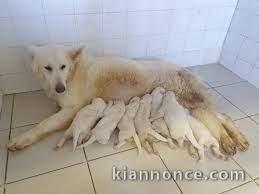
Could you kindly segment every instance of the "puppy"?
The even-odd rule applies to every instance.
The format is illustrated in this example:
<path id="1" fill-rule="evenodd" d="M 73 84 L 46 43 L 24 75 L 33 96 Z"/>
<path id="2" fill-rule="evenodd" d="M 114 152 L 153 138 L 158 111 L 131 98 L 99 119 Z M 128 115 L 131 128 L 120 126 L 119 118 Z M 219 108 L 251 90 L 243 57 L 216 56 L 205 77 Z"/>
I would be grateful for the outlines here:
<path id="1" fill-rule="evenodd" d="M 57 149 L 61 148 L 64 144 L 66 140 L 73 137 L 73 149 L 74 151 L 77 145 L 82 143 L 82 141 L 90 135 L 90 131 L 95 124 L 97 120 L 101 118 L 103 116 L 103 112 L 106 107 L 106 103 L 100 98 L 95 98 L 90 105 L 88 105 L 81 109 L 77 114 L 69 128 L 66 131 L 56 146 L 55 149 Z"/>
<path id="2" fill-rule="evenodd" d="M 228 159 L 220 152 L 219 148 L 219 144 L 217 140 L 213 137 L 208 129 L 198 120 L 192 116 L 191 115 L 187 115 L 187 116 L 189 123 L 194 135 L 198 142 L 200 146 L 205 147 L 212 150 L 212 152 L 217 158 L 222 159 Z M 198 152 L 199 157 L 201 161 L 203 161 L 205 160 L 204 151 L 205 150 L 199 149 Z M 194 149 L 191 144 L 190 150 L 189 150 L 191 155 L 193 156 L 197 153 L 195 149 Z"/>
<path id="3" fill-rule="evenodd" d="M 150 115 L 151 107 L 152 97 L 150 94 L 146 94 L 141 98 L 139 107 L 134 120 L 136 129 L 140 139 L 141 144 L 149 153 L 153 153 L 158 154 L 157 150 L 155 149 L 153 144 L 154 138 L 161 141 L 166 142 L 168 142 L 168 140 L 156 132 L 153 129 L 149 119 Z"/>
<path id="4" fill-rule="evenodd" d="M 104 111 L 103 117 L 96 125 L 92 131 L 92 133 L 90 139 L 85 143 L 77 147 L 80 148 L 85 147 L 91 144 L 97 140 L 99 143 L 103 144 L 107 144 L 113 131 L 114 131 L 123 115 L 125 111 L 125 105 L 123 101 L 120 101 L 118 101 L 120 100 L 112 102 L 110 100 L 108 105 Z"/>
<path id="5" fill-rule="evenodd" d="M 139 97 L 133 97 L 130 101 L 128 105 L 126 107 L 125 112 L 123 116 L 118 124 L 119 133 L 118 138 L 119 142 L 115 147 L 115 148 L 119 148 L 125 144 L 125 143 L 133 138 L 137 146 L 139 153 L 140 156 L 142 152 L 142 150 L 139 138 L 136 132 L 135 126 L 134 123 L 134 119 L 139 107 L 140 99 Z"/>
<path id="6" fill-rule="evenodd" d="M 188 119 L 183 107 L 177 102 L 175 95 L 172 91 L 167 91 L 163 99 L 161 107 L 159 109 L 155 115 L 150 119 L 153 121 L 156 119 L 160 118 L 164 118 L 166 124 L 169 129 L 170 134 L 173 139 L 175 139 L 180 147 L 183 147 L 184 140 L 187 138 L 192 144 L 193 146 L 199 150 L 203 150 L 203 149 L 198 143 L 195 138 L 189 125 Z"/>
<path id="7" fill-rule="evenodd" d="M 152 124 L 152 128 L 157 132 L 162 135 L 162 136 L 167 138 L 169 147 L 171 148 L 175 148 L 176 147 L 172 140 L 171 136 L 169 132 L 169 130 L 163 118 L 160 118 L 155 120 L 150 124 Z M 152 98 L 151 109 L 151 118 L 157 112 L 161 105 L 163 98 L 163 97 L 166 92 L 166 90 L 165 89 L 161 87 L 158 87 L 154 89 L 151 94 Z"/>

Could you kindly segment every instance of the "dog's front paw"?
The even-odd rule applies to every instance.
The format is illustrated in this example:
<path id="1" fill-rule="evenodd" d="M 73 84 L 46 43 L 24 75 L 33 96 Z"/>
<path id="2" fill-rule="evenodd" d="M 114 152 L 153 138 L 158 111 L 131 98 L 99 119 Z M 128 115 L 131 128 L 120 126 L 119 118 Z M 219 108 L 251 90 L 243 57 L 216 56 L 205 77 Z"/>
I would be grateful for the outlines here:
<path id="1" fill-rule="evenodd" d="M 36 141 L 37 137 L 33 132 L 29 131 L 25 133 L 11 139 L 9 143 L 7 144 L 7 148 L 12 151 L 19 150 L 24 148 L 30 145 Z"/>
<path id="2" fill-rule="evenodd" d="M 225 135 L 221 135 L 220 142 L 225 152 L 229 155 L 231 155 L 231 156 L 236 154 L 236 145 L 234 141 L 227 135 L 223 134 Z"/>

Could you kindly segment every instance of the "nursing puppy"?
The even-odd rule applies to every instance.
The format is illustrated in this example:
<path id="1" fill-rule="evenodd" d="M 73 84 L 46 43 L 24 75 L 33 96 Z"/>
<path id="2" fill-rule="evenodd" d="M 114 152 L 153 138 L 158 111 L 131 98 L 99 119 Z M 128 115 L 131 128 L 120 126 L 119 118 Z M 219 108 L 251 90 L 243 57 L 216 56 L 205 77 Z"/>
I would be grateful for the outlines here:
<path id="1" fill-rule="evenodd" d="M 113 131 L 114 131 L 123 115 L 125 111 L 125 105 L 123 101 L 113 101 L 115 102 L 109 101 L 109 103 L 103 113 L 103 117 L 96 125 L 92 130 L 90 139 L 85 143 L 77 147 L 80 148 L 85 147 L 97 141 L 102 144 L 107 144 Z"/>
<path id="2" fill-rule="evenodd" d="M 139 107 L 140 102 L 140 98 L 138 97 L 134 97 L 130 100 L 129 104 L 126 107 L 125 112 L 123 116 L 117 126 L 119 130 L 118 139 L 119 141 L 115 148 L 119 148 L 125 144 L 126 144 L 127 141 L 131 141 L 133 139 L 138 149 L 139 155 L 141 155 L 142 151 L 142 150 L 139 138 L 136 132 L 135 124 L 134 123 L 134 119 Z"/>
<path id="3" fill-rule="evenodd" d="M 55 131 L 67 129 L 78 111 L 83 107 L 90 103 L 93 98 L 100 97 L 106 101 L 119 99 L 127 103 L 133 96 L 141 96 L 152 91 L 156 87 L 160 86 L 175 93 L 179 102 L 182 106 L 190 111 L 193 116 L 201 121 L 211 132 L 215 138 L 219 141 L 226 152 L 231 155 L 236 154 L 236 146 L 245 151 L 249 145 L 246 139 L 237 128 L 230 128 L 216 116 L 217 112 L 211 102 L 207 92 L 195 75 L 193 75 L 190 71 L 170 62 L 154 60 L 152 61 L 138 61 L 122 58 L 100 57 L 94 57 L 83 51 L 83 47 L 74 48 L 57 45 L 47 45 L 38 47 L 34 46 L 29 48 L 30 63 L 33 71 L 39 80 L 47 96 L 55 101 L 61 107 L 60 111 L 41 122 L 30 130 L 22 134 L 11 139 L 8 145 L 9 150 L 15 150 L 22 149 L 40 140 Z"/>
<path id="4" fill-rule="evenodd" d="M 187 116 L 189 123 L 190 126 L 193 132 L 194 136 L 198 142 L 200 146 L 204 147 L 203 148 L 207 147 L 205 148 L 211 149 L 212 153 L 218 158 L 221 159 L 228 159 L 220 152 L 219 148 L 219 144 L 218 141 L 214 138 L 206 127 L 199 121 L 190 115 L 187 115 Z M 204 150 L 200 149 L 198 149 L 198 154 L 201 162 L 205 160 Z M 196 155 L 196 151 L 193 147 L 191 144 L 189 149 L 191 155 L 194 156 Z"/>
<path id="5" fill-rule="evenodd" d="M 154 143 L 155 140 L 163 141 L 164 142 L 168 142 L 168 140 L 156 132 L 155 131 L 152 127 L 152 126 L 149 120 L 151 108 L 152 97 L 150 94 L 146 94 L 141 98 L 139 107 L 134 120 L 136 129 L 137 132 L 142 146 L 150 153 L 158 154 L 158 152 L 153 143 Z"/>
<path id="6" fill-rule="evenodd" d="M 165 121 L 167 126 L 168 127 L 172 138 L 176 140 L 179 146 L 182 147 L 185 139 L 188 139 L 195 148 L 202 151 L 203 149 L 198 143 L 193 135 L 192 131 L 189 125 L 188 119 L 184 109 L 177 101 L 175 95 L 172 91 L 167 91 L 163 99 L 161 107 L 159 109 L 155 115 L 154 114 L 152 118 L 149 119 L 154 120 L 160 118 L 164 118 Z"/>
<path id="7" fill-rule="evenodd" d="M 169 147 L 173 149 L 174 148 L 176 147 L 172 140 L 172 138 L 169 132 L 169 130 L 164 120 L 164 118 L 159 118 L 150 123 L 152 124 L 152 128 L 157 132 L 162 135 L 162 136 L 167 138 Z M 151 94 L 152 98 L 151 109 L 151 117 L 154 116 L 161 106 L 164 94 L 166 93 L 166 91 L 165 89 L 161 87 L 158 87 L 154 89 Z"/>
<path id="8" fill-rule="evenodd" d="M 64 144 L 66 140 L 73 137 L 73 149 L 74 151 L 77 145 L 82 143 L 82 141 L 90 135 L 92 127 L 95 125 L 96 121 L 102 117 L 103 116 L 103 112 L 106 107 L 106 103 L 100 98 L 97 98 L 93 100 L 91 104 L 86 106 L 79 111 L 73 121 L 71 125 L 65 132 L 63 136 L 60 140 L 56 146 L 56 150 L 57 149 L 61 148 Z"/>

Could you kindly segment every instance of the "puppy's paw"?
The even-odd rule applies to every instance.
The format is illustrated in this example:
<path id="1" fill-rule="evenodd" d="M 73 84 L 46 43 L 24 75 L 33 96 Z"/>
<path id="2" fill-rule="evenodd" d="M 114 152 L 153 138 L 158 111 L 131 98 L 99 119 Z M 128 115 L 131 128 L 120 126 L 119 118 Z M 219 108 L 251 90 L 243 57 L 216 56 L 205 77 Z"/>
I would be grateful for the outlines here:
<path id="1" fill-rule="evenodd" d="M 227 154 L 233 156 L 231 155 L 235 155 L 236 153 L 236 146 L 235 142 L 226 134 L 222 134 L 224 135 L 221 135 L 220 140 L 220 144 L 221 142 L 222 147 Z"/>
<path id="2" fill-rule="evenodd" d="M 237 145 L 239 150 L 242 151 L 246 151 L 249 147 L 249 143 L 248 141 L 243 134 L 240 133 L 239 135 L 233 136 L 234 143 L 235 141 Z"/>

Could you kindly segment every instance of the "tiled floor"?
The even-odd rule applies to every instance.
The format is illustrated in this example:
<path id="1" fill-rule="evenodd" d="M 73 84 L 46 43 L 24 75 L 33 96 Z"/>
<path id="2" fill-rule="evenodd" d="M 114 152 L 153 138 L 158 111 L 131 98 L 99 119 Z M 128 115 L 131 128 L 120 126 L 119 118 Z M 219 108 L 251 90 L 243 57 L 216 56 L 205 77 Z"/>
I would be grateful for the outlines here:
<path id="1" fill-rule="evenodd" d="M 41 92 L 23 93 L 5 96 L 0 119 L 0 194 L 79 194 L 83 193 L 96 194 L 154 194 L 160 193 L 167 194 L 176 194 L 180 193 L 189 194 L 214 194 L 218 193 L 235 194 L 254 194 L 259 193 L 258 187 L 259 179 L 259 90 L 254 87 L 220 65 L 209 65 L 189 68 L 201 76 L 216 104 L 219 109 L 229 114 L 247 137 L 251 145 L 247 152 L 239 153 L 228 161 L 220 161 L 207 154 L 208 158 L 205 163 L 198 163 L 189 156 L 184 148 L 172 150 L 163 144 L 159 145 L 160 156 L 150 156 L 145 153 L 138 158 L 136 148 L 129 144 L 118 150 L 114 150 L 111 142 L 107 145 L 93 144 L 86 149 L 72 152 L 71 147 L 71 142 L 67 143 L 64 148 L 57 152 L 52 149 L 60 136 L 61 132 L 55 134 L 23 151 L 13 152 L 7 152 L 5 146 L 9 138 L 31 128 L 55 110 L 54 104 Z M 197 181 L 164 180 L 158 181 L 117 181 L 112 180 L 112 169 L 115 165 L 121 171 L 125 166 L 132 170 L 190 170 L 200 170 L 205 173 L 215 170 L 245 170 L 246 179 L 242 181 L 213 181 L 209 180 Z"/>

